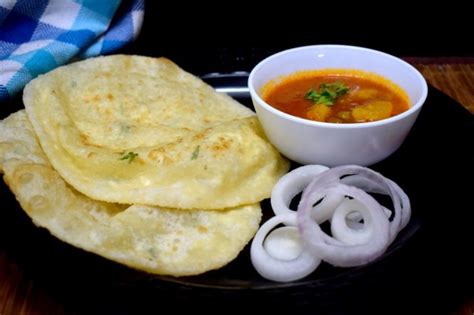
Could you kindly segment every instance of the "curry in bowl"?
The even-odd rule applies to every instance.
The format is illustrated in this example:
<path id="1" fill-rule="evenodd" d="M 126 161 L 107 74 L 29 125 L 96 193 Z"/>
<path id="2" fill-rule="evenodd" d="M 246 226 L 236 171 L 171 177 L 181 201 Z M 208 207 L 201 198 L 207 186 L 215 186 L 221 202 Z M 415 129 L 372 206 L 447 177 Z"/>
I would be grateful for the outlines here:
<path id="1" fill-rule="evenodd" d="M 295 116 L 315 121 L 335 123 L 360 123 L 380 120 L 397 115 L 409 109 L 410 105 L 408 95 L 399 86 L 387 79 L 375 73 L 349 69 L 321 69 L 323 70 L 300 71 L 279 79 L 268 82 L 262 89 L 262 97 L 269 104 L 279 110 Z"/>

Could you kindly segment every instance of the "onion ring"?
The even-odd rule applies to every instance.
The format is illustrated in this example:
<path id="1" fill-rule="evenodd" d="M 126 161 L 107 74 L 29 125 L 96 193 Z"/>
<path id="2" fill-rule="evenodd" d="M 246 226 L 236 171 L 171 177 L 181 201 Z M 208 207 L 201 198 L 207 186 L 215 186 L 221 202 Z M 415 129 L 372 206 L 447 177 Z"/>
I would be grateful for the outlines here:
<path id="1" fill-rule="evenodd" d="M 275 215 L 286 213 L 293 213 L 296 212 L 288 208 L 293 198 L 305 188 L 314 178 L 316 176 L 328 170 L 328 167 L 320 165 L 307 165 L 298 168 L 282 176 L 272 190 L 271 201 L 271 205 Z"/>
<path id="2" fill-rule="evenodd" d="M 342 178 L 341 182 L 345 184 L 357 187 L 367 192 L 387 195 L 391 198 L 394 208 L 394 216 L 390 228 L 391 242 L 395 239 L 399 231 L 406 226 L 411 216 L 411 207 L 409 199 L 405 192 L 395 182 L 372 170 L 358 166 L 350 166 L 357 168 L 359 173 Z M 344 166 L 338 168 L 345 168 Z"/>
<path id="3" fill-rule="evenodd" d="M 292 212 L 275 216 L 263 224 L 258 231 L 251 244 L 251 260 L 254 267 L 261 276 L 270 280 L 282 282 L 288 282 L 300 279 L 310 274 L 319 266 L 321 259 L 307 250 L 305 246 L 301 244 L 301 252 L 295 259 L 283 259 L 283 255 L 277 255 L 281 257 L 272 256 L 265 248 L 272 245 L 270 244 L 264 245 L 267 238 L 272 236 L 267 236 L 274 227 L 282 223 L 291 227 L 296 227 L 297 224 L 296 213 Z"/>
<path id="4" fill-rule="evenodd" d="M 262 225 L 254 238 L 251 247 L 251 260 L 256 270 L 265 278 L 276 281 L 287 282 L 302 278 L 313 272 L 323 260 L 335 266 L 348 267 L 363 265 L 373 261 L 379 257 L 395 239 L 400 230 L 406 226 L 411 216 L 411 206 L 407 195 L 395 182 L 370 169 L 355 165 L 341 166 L 330 169 L 320 165 L 307 165 L 294 170 L 281 178 L 272 191 L 271 203 L 275 216 Z M 393 210 L 389 210 L 378 203 L 369 193 L 388 195 L 393 203 Z M 289 206 L 293 198 L 301 191 L 303 191 L 297 211 L 290 210 Z M 331 223 L 331 236 L 322 231 L 319 224 L 329 220 Z M 281 223 L 287 226 L 274 229 Z"/>
<path id="5" fill-rule="evenodd" d="M 271 198 L 271 205 L 275 215 L 278 215 L 286 213 L 296 213 L 288 207 L 289 206 L 293 198 L 299 193 L 317 176 L 328 170 L 328 167 L 320 165 L 307 165 L 298 168 L 284 175 L 273 188 Z M 325 222 L 331 217 L 334 210 L 344 199 L 344 195 L 328 194 L 314 209 L 312 212 L 312 218 L 319 223 Z"/>
<path id="6" fill-rule="evenodd" d="M 367 243 L 373 236 L 373 223 L 366 207 L 361 203 L 355 199 L 351 200 L 347 199 L 336 208 L 336 209 L 331 220 L 331 232 L 334 238 L 348 245 L 361 245 Z M 358 222 L 363 219 L 365 223 L 360 223 Z"/>
<path id="7" fill-rule="evenodd" d="M 319 175 L 309 184 L 305 190 L 312 190 L 311 185 L 323 186 L 332 185 L 340 182 L 360 188 L 369 192 L 382 193 L 389 196 L 393 202 L 394 210 L 394 214 L 390 226 L 390 243 L 394 240 L 399 231 L 408 223 L 411 213 L 411 208 L 409 200 L 407 196 L 399 186 L 379 173 L 367 168 L 355 165 L 348 165 L 335 167 Z"/>
<path id="8" fill-rule="evenodd" d="M 356 266 L 368 263 L 374 260 L 382 254 L 386 249 L 389 243 L 389 222 L 382 208 L 375 199 L 360 189 L 342 184 L 335 184 L 339 193 L 350 196 L 364 204 L 367 209 L 367 216 L 372 223 L 373 237 L 366 243 L 359 245 L 348 245 L 328 235 L 322 231 L 318 224 L 311 219 L 310 214 L 312 209 L 311 205 L 315 200 L 319 200 L 322 194 L 326 193 L 328 186 L 322 186 L 312 185 L 314 182 L 304 192 L 298 210 L 297 216 L 299 229 L 304 242 L 312 252 L 325 260 L 335 266 L 346 267 Z M 312 190 L 307 190 L 311 186 Z"/>

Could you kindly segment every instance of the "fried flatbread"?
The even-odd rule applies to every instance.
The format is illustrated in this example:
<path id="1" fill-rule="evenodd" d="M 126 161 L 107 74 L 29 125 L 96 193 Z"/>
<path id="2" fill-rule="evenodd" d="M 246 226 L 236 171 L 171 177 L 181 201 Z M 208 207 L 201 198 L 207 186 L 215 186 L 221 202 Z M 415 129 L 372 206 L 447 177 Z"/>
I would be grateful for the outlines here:
<path id="1" fill-rule="evenodd" d="M 267 140 L 254 113 L 229 97 L 216 92 L 198 78 L 184 71 L 167 59 L 117 55 L 90 59 L 62 67 L 39 77 L 28 84 L 24 92 L 24 103 L 41 145 L 52 165 L 65 181 L 84 194 L 96 200 L 128 204 L 142 204 L 185 209 L 221 209 L 255 203 L 270 196 L 273 185 L 288 170 L 289 164 Z"/>
<path id="2" fill-rule="evenodd" d="M 261 218 L 261 210 L 258 203 L 220 211 L 204 210 L 180 210 L 138 205 L 126 205 L 93 200 L 77 191 L 66 183 L 52 167 L 42 151 L 25 111 L 19 111 L 0 122 L 0 171 L 4 171 L 4 179 L 25 211 L 36 225 L 47 229 L 56 237 L 75 246 L 137 269 L 152 273 L 179 276 L 199 274 L 209 270 L 220 268 L 235 258 L 256 232 Z"/>

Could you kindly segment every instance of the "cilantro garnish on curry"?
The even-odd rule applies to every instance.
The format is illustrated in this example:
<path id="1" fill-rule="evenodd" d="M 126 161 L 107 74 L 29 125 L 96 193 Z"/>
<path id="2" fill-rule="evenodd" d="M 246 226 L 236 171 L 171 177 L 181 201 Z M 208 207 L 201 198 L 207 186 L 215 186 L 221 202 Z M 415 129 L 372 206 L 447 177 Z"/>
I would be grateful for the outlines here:
<path id="1" fill-rule="evenodd" d="M 404 112 L 410 107 L 408 97 L 404 91 L 392 82 L 376 74 L 356 70 L 344 69 L 326 69 L 324 70 L 306 71 L 298 72 L 283 79 L 277 83 L 263 89 L 263 98 L 267 103 L 284 112 L 295 116 L 316 121 L 336 123 L 354 123 L 369 122 L 388 118 Z"/>
<path id="2" fill-rule="evenodd" d="M 336 82 L 334 83 L 324 83 L 320 84 L 319 91 L 317 91 L 312 88 L 306 93 L 305 98 L 312 101 L 315 104 L 323 104 L 328 106 L 332 106 L 336 101 L 339 97 L 345 95 L 349 91 L 349 87 L 342 82 Z"/>

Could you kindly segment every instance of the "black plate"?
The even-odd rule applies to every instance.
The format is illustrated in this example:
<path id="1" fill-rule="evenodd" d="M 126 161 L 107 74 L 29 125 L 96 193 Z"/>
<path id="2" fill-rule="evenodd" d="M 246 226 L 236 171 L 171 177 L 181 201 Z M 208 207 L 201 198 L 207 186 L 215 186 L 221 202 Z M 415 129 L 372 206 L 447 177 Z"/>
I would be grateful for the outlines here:
<path id="1" fill-rule="evenodd" d="M 175 307 L 222 304 L 232 309 L 246 308 L 252 303 L 288 309 L 309 307 L 332 312 L 360 311 L 365 312 L 377 310 L 373 305 L 391 305 L 384 312 L 401 313 L 408 306 L 422 311 L 448 309 L 472 292 L 469 285 L 472 275 L 469 249 L 473 238 L 464 232 L 473 207 L 468 205 L 472 186 L 463 183 L 472 179 L 474 162 L 473 146 L 474 124 L 473 116 L 458 104 L 435 89 L 430 88 L 429 96 L 413 129 L 400 149 L 391 157 L 371 167 L 398 183 L 411 198 L 413 213 L 411 221 L 381 258 L 367 266 L 345 269 L 322 265 L 314 274 L 303 280 L 285 284 L 270 282 L 259 277 L 250 264 L 248 247 L 227 267 L 198 276 L 178 278 L 153 276 L 121 266 L 95 255 L 79 250 L 52 237 L 46 230 L 35 228 L 4 183 L 0 184 L 2 207 L 0 214 L 0 255 L 2 251 L 25 272 L 26 276 L 38 282 L 64 305 L 89 311 L 134 312 L 152 307 L 168 305 Z M 233 92 L 235 97 L 244 104 L 251 106 L 248 94 L 245 90 L 247 77 L 246 73 L 236 73 L 230 76 L 208 75 L 204 79 L 218 88 Z M 262 203 L 267 218 L 272 214 L 267 200 Z M 3 105 L 2 111 L 13 111 Z"/>

